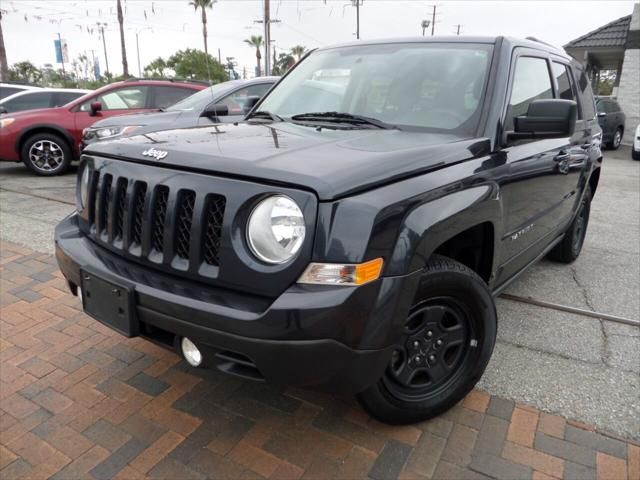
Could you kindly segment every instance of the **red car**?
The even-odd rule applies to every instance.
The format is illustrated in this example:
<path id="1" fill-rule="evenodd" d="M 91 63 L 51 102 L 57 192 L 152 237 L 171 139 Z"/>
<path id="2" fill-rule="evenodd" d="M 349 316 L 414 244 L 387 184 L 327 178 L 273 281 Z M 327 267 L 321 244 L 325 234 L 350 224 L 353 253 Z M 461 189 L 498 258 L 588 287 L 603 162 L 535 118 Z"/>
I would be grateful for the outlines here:
<path id="1" fill-rule="evenodd" d="M 83 130 L 99 120 L 113 116 L 161 109 L 179 101 L 206 87 L 204 83 L 183 81 L 130 79 L 125 81 L 113 83 L 83 96 L 61 107 L 23 111 L 5 115 L 0 117 L 0 160 L 22 162 L 36 174 L 47 176 L 57 175 L 66 172 L 73 158 L 78 158 Z"/>

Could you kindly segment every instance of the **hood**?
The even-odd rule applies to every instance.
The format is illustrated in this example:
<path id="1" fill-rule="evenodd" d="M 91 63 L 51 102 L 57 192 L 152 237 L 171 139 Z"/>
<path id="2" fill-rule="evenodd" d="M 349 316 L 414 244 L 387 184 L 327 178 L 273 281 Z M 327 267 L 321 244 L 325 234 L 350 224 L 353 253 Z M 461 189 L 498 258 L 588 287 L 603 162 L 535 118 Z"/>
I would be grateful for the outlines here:
<path id="1" fill-rule="evenodd" d="M 132 113 L 105 118 L 93 124 L 92 128 L 133 125 L 148 126 L 157 126 L 170 125 L 180 117 L 185 112 L 179 111 L 150 111 L 152 112 L 136 113 Z"/>
<path id="2" fill-rule="evenodd" d="M 155 132 L 114 141 L 91 144 L 84 153 L 207 173 L 245 178 L 275 184 L 299 187 L 316 192 L 320 200 L 330 200 L 358 192 L 411 175 L 421 173 L 463 160 L 488 151 L 489 139 L 470 139 L 448 134 L 372 129 L 342 130 L 320 129 L 284 122 L 265 124 L 228 124 Z"/>

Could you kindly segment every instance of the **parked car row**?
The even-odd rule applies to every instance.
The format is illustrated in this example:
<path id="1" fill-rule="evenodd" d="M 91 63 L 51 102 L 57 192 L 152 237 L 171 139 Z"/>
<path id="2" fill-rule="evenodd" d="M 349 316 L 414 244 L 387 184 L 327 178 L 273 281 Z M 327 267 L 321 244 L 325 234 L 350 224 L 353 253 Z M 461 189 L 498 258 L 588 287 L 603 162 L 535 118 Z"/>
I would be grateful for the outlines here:
<path id="1" fill-rule="evenodd" d="M 276 77 L 264 77 L 248 81 L 230 81 L 207 88 L 207 83 L 188 81 L 134 79 L 113 83 L 94 91 L 47 89 L 24 85 L 2 84 L 3 94 L 10 92 L 0 103 L 0 133 L 0 160 L 22 162 L 36 174 L 47 176 L 62 174 L 68 169 L 73 159 L 77 158 L 86 143 L 169 128 L 195 126 L 222 121 L 236 122 L 242 119 L 247 107 L 253 105 L 276 81 Z M 144 112 L 153 112 L 145 115 L 130 115 Z M 21 92 L 12 92 L 14 87 Z"/>

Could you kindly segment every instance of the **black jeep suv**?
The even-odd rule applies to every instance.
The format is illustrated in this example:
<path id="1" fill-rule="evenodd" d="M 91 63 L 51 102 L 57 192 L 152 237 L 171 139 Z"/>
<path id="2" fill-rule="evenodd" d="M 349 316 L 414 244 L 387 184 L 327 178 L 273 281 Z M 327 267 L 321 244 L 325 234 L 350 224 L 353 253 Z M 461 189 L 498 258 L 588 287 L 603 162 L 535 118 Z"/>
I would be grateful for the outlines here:
<path id="1" fill-rule="evenodd" d="M 56 228 L 56 257 L 72 291 L 81 294 L 87 314 L 128 336 L 140 335 L 179 350 L 192 366 L 212 366 L 250 380 L 323 387 L 355 393 L 372 416 L 389 423 L 415 422 L 444 412 L 470 391 L 485 370 L 495 344 L 497 322 L 494 297 L 535 261 L 545 256 L 571 263 L 581 251 L 601 167 L 601 135 L 588 78 L 566 54 L 539 41 L 504 38 L 433 38 L 361 42 L 319 49 L 306 56 L 253 109 L 244 122 L 146 134 L 117 141 L 92 144 L 85 151 L 78 177 L 77 210 Z"/>

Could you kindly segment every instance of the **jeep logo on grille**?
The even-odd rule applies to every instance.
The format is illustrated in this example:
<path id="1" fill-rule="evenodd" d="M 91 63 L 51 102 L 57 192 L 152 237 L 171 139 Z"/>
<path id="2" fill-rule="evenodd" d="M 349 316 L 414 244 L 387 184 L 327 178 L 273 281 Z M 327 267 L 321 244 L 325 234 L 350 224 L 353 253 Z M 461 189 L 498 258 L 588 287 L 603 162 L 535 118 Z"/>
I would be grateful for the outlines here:
<path id="1" fill-rule="evenodd" d="M 158 160 L 161 160 L 167 157 L 168 153 L 167 151 L 159 150 L 157 150 L 153 148 L 150 148 L 142 152 L 142 155 L 145 156 L 152 157 Z"/>

